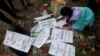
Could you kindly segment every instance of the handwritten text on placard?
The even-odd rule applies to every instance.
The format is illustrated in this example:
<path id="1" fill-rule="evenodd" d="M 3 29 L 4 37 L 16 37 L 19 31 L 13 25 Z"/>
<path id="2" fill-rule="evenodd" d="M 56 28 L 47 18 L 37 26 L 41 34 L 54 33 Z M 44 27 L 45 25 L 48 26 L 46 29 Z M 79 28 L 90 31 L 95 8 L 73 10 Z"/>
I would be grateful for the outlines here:
<path id="1" fill-rule="evenodd" d="M 75 47 L 69 44 L 64 43 L 59 41 L 52 41 L 49 52 L 49 54 L 56 56 L 75 56 Z"/>
<path id="2" fill-rule="evenodd" d="M 63 29 L 53 28 L 51 36 L 51 40 L 57 40 L 70 43 L 73 43 L 73 34 L 74 36 L 73 31 L 65 30 Z"/>
<path id="3" fill-rule="evenodd" d="M 13 48 L 27 53 L 31 47 L 32 43 L 34 39 L 26 35 L 25 35 L 18 33 L 10 31 L 7 30 L 5 37 L 5 39 L 3 43 L 4 44 Z"/>
<path id="4" fill-rule="evenodd" d="M 33 42 L 33 46 L 38 47 L 36 48 L 40 48 L 44 43 L 45 45 L 46 40 L 47 42 L 48 36 L 49 38 L 50 30 L 48 29 L 45 29 L 41 30 L 41 31 L 38 35 Z"/>
<path id="5" fill-rule="evenodd" d="M 37 22 L 40 24 L 38 25 L 44 28 L 51 28 L 55 26 L 56 26 L 56 20 L 53 18 L 50 19 Z"/>

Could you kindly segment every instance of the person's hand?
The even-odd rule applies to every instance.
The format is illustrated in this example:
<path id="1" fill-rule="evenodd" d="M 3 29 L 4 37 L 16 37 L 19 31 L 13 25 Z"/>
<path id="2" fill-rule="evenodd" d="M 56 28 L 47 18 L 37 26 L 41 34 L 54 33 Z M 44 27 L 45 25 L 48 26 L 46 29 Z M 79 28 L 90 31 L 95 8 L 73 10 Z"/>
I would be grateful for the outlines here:
<path id="1" fill-rule="evenodd" d="M 63 25 L 63 27 L 68 27 L 68 24 L 64 24 L 66 25 Z"/>
<path id="2" fill-rule="evenodd" d="M 73 30 L 71 26 L 72 25 L 66 25 L 68 26 L 64 25 L 66 27 L 62 27 L 66 30 Z"/>
<path id="3" fill-rule="evenodd" d="M 63 27 L 62 27 L 57 26 L 54 28 L 63 29 Z"/>

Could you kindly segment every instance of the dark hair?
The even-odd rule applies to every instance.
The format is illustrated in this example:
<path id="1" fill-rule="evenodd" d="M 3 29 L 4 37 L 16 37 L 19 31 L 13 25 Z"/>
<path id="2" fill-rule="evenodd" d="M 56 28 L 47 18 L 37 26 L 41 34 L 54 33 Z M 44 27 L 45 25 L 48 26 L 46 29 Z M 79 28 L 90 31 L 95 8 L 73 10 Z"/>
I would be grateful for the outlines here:
<path id="1" fill-rule="evenodd" d="M 69 20 L 72 15 L 73 11 L 71 8 L 67 7 L 63 7 L 60 12 L 60 14 L 64 16 L 68 16 L 69 17 L 66 22 L 68 23 Z"/>

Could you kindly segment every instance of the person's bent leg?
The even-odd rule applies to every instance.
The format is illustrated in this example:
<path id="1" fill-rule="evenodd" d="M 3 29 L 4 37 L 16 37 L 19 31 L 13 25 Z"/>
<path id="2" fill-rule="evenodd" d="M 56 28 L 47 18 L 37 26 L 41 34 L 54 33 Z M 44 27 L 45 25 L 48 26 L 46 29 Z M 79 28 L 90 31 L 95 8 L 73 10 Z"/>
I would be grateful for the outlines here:
<path id="1" fill-rule="evenodd" d="M 9 4 L 12 10 L 16 12 L 19 12 L 21 10 L 16 9 L 13 4 L 12 0 L 7 0 L 7 1 Z"/>
<path id="2" fill-rule="evenodd" d="M 1 11 L 0 14 L 0 20 L 1 20 L 6 23 L 10 25 L 14 23 L 13 22 L 5 17 Z"/>

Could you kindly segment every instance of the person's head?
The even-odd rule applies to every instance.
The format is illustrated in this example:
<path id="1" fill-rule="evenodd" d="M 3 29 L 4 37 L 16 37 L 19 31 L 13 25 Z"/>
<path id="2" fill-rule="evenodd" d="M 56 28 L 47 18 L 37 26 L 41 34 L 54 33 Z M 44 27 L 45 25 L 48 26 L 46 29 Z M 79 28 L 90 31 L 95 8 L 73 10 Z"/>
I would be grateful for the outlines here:
<path id="1" fill-rule="evenodd" d="M 63 7 L 60 12 L 61 15 L 69 17 L 67 21 L 67 23 L 72 15 L 73 11 L 71 8 L 67 7 Z"/>

